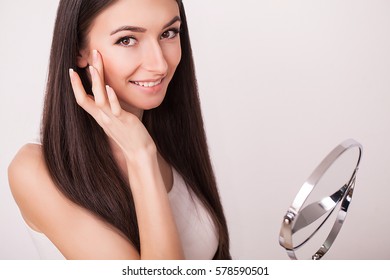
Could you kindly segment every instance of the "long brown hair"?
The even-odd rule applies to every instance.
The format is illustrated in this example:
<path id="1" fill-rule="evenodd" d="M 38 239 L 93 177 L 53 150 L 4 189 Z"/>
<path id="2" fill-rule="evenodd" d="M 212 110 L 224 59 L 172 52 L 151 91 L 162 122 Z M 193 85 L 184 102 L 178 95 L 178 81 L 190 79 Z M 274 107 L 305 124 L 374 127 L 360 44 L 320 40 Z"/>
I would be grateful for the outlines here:
<path id="1" fill-rule="evenodd" d="M 84 44 L 92 21 L 102 10 L 113 4 L 116 0 L 61 0 L 58 8 L 51 51 L 49 69 L 41 131 L 44 157 L 49 171 L 59 190 L 75 203 L 91 211 L 120 230 L 140 252 L 140 240 L 134 204 L 128 181 L 122 176 L 112 154 L 106 134 L 93 118 L 76 103 L 68 74 L 69 67 L 75 69 L 80 75 L 86 90 L 91 92 L 91 85 L 85 70 L 77 67 L 77 57 L 81 48 Z M 176 0 L 179 6 L 182 24 L 180 36 L 182 52 L 182 58 L 170 83 L 163 103 L 157 108 L 144 112 L 143 123 L 153 138 L 159 151 L 166 161 L 180 173 L 187 184 L 207 208 L 215 223 L 219 236 L 219 246 L 214 259 L 230 259 L 228 230 L 216 185 L 208 150 L 203 124 L 190 42 L 184 7 L 181 0 Z"/>

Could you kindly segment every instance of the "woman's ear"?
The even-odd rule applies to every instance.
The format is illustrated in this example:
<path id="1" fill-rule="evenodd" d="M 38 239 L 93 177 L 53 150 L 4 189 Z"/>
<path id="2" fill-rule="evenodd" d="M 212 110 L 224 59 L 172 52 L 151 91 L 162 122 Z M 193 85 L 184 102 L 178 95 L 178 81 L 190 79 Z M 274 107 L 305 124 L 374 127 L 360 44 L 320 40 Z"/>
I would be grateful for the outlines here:
<path id="1" fill-rule="evenodd" d="M 80 68 L 85 68 L 89 65 L 88 60 L 88 55 L 87 51 L 83 51 L 85 50 L 81 51 L 80 51 L 77 57 L 77 66 Z"/>

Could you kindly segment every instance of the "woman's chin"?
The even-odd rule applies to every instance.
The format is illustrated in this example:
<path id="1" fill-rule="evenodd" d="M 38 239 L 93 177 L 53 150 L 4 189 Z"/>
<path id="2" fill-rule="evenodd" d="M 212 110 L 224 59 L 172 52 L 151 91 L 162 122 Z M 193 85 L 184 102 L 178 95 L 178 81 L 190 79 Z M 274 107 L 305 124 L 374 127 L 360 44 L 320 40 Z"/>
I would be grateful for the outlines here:
<path id="1" fill-rule="evenodd" d="M 138 115 L 139 111 L 140 112 L 151 110 L 156 108 L 160 106 L 162 103 L 164 99 L 165 98 L 161 98 L 161 99 L 150 100 L 147 102 L 140 102 L 134 103 L 130 105 L 129 103 L 125 102 L 122 101 L 121 103 L 122 109 L 133 114 Z"/>

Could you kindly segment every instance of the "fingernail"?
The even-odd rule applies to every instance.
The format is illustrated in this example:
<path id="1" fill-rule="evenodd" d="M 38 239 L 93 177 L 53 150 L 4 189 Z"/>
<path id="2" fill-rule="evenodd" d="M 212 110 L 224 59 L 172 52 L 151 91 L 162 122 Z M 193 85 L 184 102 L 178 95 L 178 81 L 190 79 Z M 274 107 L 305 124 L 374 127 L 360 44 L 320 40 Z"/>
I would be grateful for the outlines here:
<path id="1" fill-rule="evenodd" d="M 90 65 L 89 68 L 92 78 L 96 77 L 95 76 L 95 71 L 94 67 Z"/>
<path id="2" fill-rule="evenodd" d="M 69 74 L 71 78 L 73 76 L 74 70 L 71 68 L 69 68 Z"/>
<path id="3" fill-rule="evenodd" d="M 110 86 L 108 85 L 104 86 L 106 87 L 106 91 L 109 98 L 111 98 L 113 96 L 113 92 Z"/>
<path id="4" fill-rule="evenodd" d="M 111 93 L 110 86 L 106 85 L 105 88 L 106 86 L 106 91 L 109 96 Z"/>
<path id="5" fill-rule="evenodd" d="M 96 63 L 97 63 L 98 59 L 98 55 L 97 50 L 93 50 L 92 52 L 93 62 Z"/>

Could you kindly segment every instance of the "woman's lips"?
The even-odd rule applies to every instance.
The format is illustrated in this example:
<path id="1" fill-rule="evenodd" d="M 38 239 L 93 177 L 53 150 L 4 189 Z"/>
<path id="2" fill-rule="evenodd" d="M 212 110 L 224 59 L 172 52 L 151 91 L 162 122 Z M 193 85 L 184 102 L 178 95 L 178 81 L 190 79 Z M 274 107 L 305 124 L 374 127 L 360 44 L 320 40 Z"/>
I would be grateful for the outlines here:
<path id="1" fill-rule="evenodd" d="M 147 88 L 151 88 L 156 86 L 160 84 L 161 84 L 161 83 L 163 79 L 159 79 L 161 80 L 153 81 L 140 82 L 136 81 L 129 81 L 133 84 L 143 87 Z"/>

